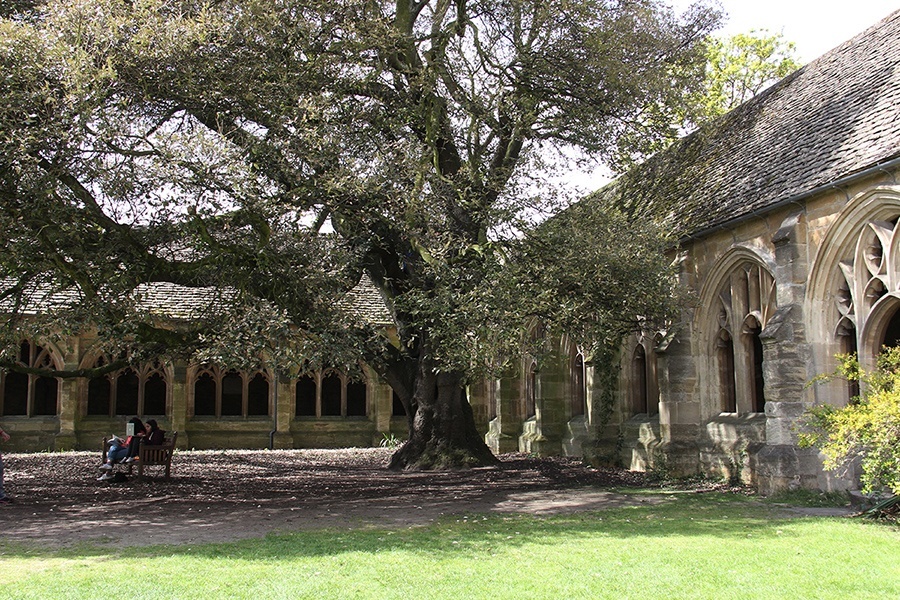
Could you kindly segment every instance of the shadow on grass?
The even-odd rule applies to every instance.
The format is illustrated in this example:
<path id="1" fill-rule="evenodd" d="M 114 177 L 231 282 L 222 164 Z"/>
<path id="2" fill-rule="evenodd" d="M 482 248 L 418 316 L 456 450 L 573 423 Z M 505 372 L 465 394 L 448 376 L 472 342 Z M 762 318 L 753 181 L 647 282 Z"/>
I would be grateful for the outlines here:
<path id="1" fill-rule="evenodd" d="M 636 538 L 708 538 L 722 541 L 755 538 L 759 540 L 778 537 L 786 527 L 800 520 L 779 514 L 778 508 L 739 495 L 718 493 L 656 492 L 665 498 L 662 502 L 595 512 L 541 517 L 522 515 L 505 516 L 474 514 L 447 518 L 435 524 L 398 529 L 377 528 L 345 530 L 332 529 L 275 534 L 235 542 L 153 546 L 115 549 L 85 542 L 62 549 L 34 546 L 12 542 L 0 543 L 0 557 L 114 558 L 121 559 L 188 556 L 197 558 L 251 560 L 289 560 L 293 558 L 336 556 L 345 553 L 372 553 L 398 550 L 435 557 L 460 555 L 471 556 L 493 548 L 563 543 L 603 539 L 614 541 Z"/>

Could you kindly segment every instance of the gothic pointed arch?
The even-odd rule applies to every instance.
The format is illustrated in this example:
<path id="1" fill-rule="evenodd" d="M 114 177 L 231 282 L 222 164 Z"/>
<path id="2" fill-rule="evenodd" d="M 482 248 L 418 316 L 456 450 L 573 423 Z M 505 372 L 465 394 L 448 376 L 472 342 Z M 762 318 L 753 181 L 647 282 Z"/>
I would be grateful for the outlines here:
<path id="1" fill-rule="evenodd" d="M 642 331 L 630 338 L 631 342 L 626 345 L 625 361 L 622 365 L 626 383 L 623 411 L 626 418 L 637 415 L 644 415 L 651 417 L 659 413 L 659 386 L 657 370 L 657 348 L 662 336 L 658 333 Z"/>
<path id="2" fill-rule="evenodd" d="M 333 368 L 302 373 L 296 380 L 295 389 L 295 412 L 297 417 L 364 417 L 369 415 L 369 383 L 365 373 L 358 377 L 352 377 L 344 372 Z M 395 416 L 405 415 L 405 410 L 394 393 L 394 405 L 391 412 L 399 410 L 400 414 Z"/>
<path id="3" fill-rule="evenodd" d="M 2 370 L 0 374 L 0 416 L 56 416 L 59 411 L 59 402 L 60 380 L 56 377 Z M 61 352 L 52 344 L 23 338 L 19 344 L 14 362 L 22 367 L 52 370 L 62 370 L 63 364 Z"/>
<path id="4" fill-rule="evenodd" d="M 631 413 L 638 414 L 648 413 L 648 392 L 647 361 L 646 352 L 642 345 L 636 345 L 632 354 L 631 366 L 632 370 L 632 383 L 631 390 L 632 396 L 631 403 Z"/>
<path id="5" fill-rule="evenodd" d="M 570 362 L 570 369 L 571 373 L 570 412 L 570 417 L 582 416 L 586 414 L 586 390 L 585 363 L 583 354 L 576 349 L 576 351 Z"/>
<path id="6" fill-rule="evenodd" d="M 152 361 L 136 366 L 127 366 L 93 378 L 89 379 L 85 388 L 86 397 L 83 404 L 84 414 L 94 416 L 108 416 L 141 415 L 164 417 L 170 413 L 171 383 L 173 379 L 172 368 L 170 364 L 160 361 Z M 103 351 L 93 351 L 86 354 L 81 363 L 81 368 L 100 368 L 111 364 L 111 358 Z"/>
<path id="7" fill-rule="evenodd" d="M 823 338 L 818 340 L 815 369 L 820 373 L 832 372 L 837 365 L 835 355 L 857 351 L 864 367 L 871 367 L 885 340 L 893 335 L 890 331 L 900 298 L 900 186 L 879 184 L 861 192 L 849 201 L 826 232 L 813 260 L 809 278 L 805 312 L 809 315 L 811 331 L 823 332 Z M 857 390 L 840 391 L 840 384 L 834 383 L 830 392 L 816 392 L 823 394 L 822 400 L 842 403 Z"/>
<path id="8" fill-rule="evenodd" d="M 763 374 L 764 355 L 760 334 L 777 309 L 776 290 L 774 276 L 774 257 L 766 250 L 739 246 L 731 249 L 719 261 L 708 277 L 701 292 L 700 308 L 695 318 L 695 329 L 700 332 L 700 343 L 704 349 L 702 360 L 710 361 L 702 371 L 710 380 L 701 390 L 701 405 L 705 415 L 710 417 L 720 413 L 762 413 L 765 409 L 765 384 Z"/>
<path id="9" fill-rule="evenodd" d="M 536 416 L 536 412 L 539 382 L 538 377 L 538 367 L 537 362 L 532 359 L 527 359 L 526 365 L 523 400 L 523 412 L 524 418 L 528 419 Z"/>
<path id="10" fill-rule="evenodd" d="M 271 372 L 267 369 L 259 369 L 247 371 L 223 368 L 216 365 L 203 364 L 192 366 L 188 372 L 188 379 L 191 392 L 189 396 L 192 414 L 196 417 L 256 417 L 269 416 L 271 412 L 273 386 Z"/>

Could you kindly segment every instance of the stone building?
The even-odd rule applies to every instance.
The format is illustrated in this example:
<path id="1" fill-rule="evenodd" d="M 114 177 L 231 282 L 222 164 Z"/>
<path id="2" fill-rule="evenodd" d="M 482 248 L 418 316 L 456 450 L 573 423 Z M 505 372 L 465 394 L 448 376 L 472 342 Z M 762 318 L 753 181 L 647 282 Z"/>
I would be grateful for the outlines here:
<path id="1" fill-rule="evenodd" d="M 137 368 L 127 367 L 93 379 L 44 377 L 32 374 L 0 371 L 0 423 L 14 436 L 6 449 L 26 451 L 98 448 L 103 436 L 125 430 L 125 421 L 132 415 L 156 419 L 165 430 L 177 431 L 180 448 L 321 448 L 378 445 L 384 434 L 406 435 L 406 420 L 401 406 L 393 400 L 392 390 L 365 365 L 361 365 L 362 378 L 332 368 L 301 376 L 294 371 L 274 372 L 270 367 L 248 372 L 216 366 L 152 361 Z M 110 364 L 111 358 L 96 350 L 96 335 L 87 332 L 53 344 L 23 339 L 16 359 L 22 366 L 71 371 Z M 171 323 L 196 318 L 196 311 L 210 303 L 210 290 L 154 283 L 138 290 L 142 309 Z M 361 316 L 381 326 L 388 326 L 389 318 L 376 289 L 365 281 L 351 293 L 352 306 Z M 67 298 L 34 296 L 31 311 L 38 312 Z"/>
<path id="2" fill-rule="evenodd" d="M 617 203 L 638 218 L 661 219 L 681 238 L 672 258 L 680 265 L 680 282 L 697 300 L 666 332 L 646 332 L 628 339 L 621 351 L 615 402 L 609 419 L 601 416 L 599 366 L 586 363 L 577 348 L 563 340 L 551 365 L 525 359 L 519 376 L 486 390 L 484 403 L 495 404 L 487 438 L 494 451 L 517 449 L 612 458 L 635 469 L 655 468 L 678 474 L 708 473 L 744 479 L 764 492 L 795 486 L 827 489 L 851 484 L 823 471 L 817 451 L 797 447 L 797 421 L 812 404 L 844 405 L 857 390 L 845 382 L 807 386 L 814 376 L 834 371 L 836 353 L 859 352 L 863 365 L 871 365 L 880 348 L 900 340 L 900 14 L 896 13 L 818 59 L 735 110 L 689 136 L 584 201 Z"/>
<path id="3" fill-rule="evenodd" d="M 857 351 L 869 366 L 882 346 L 900 342 L 900 12 L 896 12 L 726 115 L 685 138 L 584 201 L 617 203 L 638 218 L 663 219 L 681 239 L 672 257 L 680 267 L 680 281 L 697 299 L 667 331 L 635 334 L 620 349 L 617 370 L 593 362 L 568 340 L 555 340 L 556 352 L 539 360 L 524 356 L 517 376 L 476 385 L 469 391 L 475 415 L 492 450 L 584 455 L 591 460 L 612 460 L 636 469 L 660 469 L 676 474 L 706 473 L 741 478 L 765 492 L 795 486 L 829 489 L 851 484 L 823 471 L 818 453 L 798 447 L 796 426 L 805 409 L 816 403 L 845 404 L 857 390 L 843 382 L 807 386 L 814 376 L 834 370 L 836 353 Z M 14 450 L 96 448 L 101 435 L 121 430 L 130 414 L 155 417 L 187 447 L 323 447 L 376 445 L 384 434 L 406 435 L 406 421 L 388 386 L 369 372 L 362 382 L 333 370 L 299 378 L 288 373 L 228 371 L 211 366 L 153 363 L 90 381 L 0 372 L 0 422 L 14 434 Z M 93 352 L 90 334 L 71 339 L 63 346 L 23 342 L 18 358 L 23 365 L 71 369 L 93 367 L 110 358 Z M 190 307 L 190 292 L 162 286 L 147 296 L 172 319 Z M 377 296 L 363 296 L 360 303 L 378 321 Z"/>

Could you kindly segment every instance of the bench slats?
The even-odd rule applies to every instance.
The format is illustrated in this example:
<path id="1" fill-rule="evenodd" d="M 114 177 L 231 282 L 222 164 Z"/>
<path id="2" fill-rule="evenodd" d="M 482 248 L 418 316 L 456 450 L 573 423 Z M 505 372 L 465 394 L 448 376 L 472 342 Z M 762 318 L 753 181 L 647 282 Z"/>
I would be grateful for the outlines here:
<path id="1" fill-rule="evenodd" d="M 134 462 L 125 464 L 128 468 L 128 474 L 132 473 L 132 469 L 134 465 L 138 465 L 138 473 L 137 477 L 139 481 L 143 479 L 143 470 L 144 466 L 165 466 L 165 480 L 170 478 L 171 461 L 175 449 L 178 433 L 176 430 L 163 444 L 154 446 L 141 444 L 138 456 Z M 102 462 L 106 462 L 107 455 L 110 444 L 110 438 L 104 438 L 102 446 Z"/>

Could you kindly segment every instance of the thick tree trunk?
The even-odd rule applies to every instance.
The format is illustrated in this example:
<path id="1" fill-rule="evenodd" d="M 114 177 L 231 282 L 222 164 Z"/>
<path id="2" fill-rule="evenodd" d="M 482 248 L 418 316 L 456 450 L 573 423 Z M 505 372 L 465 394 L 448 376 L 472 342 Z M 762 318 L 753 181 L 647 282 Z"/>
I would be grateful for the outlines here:
<path id="1" fill-rule="evenodd" d="M 408 441 L 393 455 L 389 468 L 406 470 L 453 469 L 492 465 L 498 462 L 475 427 L 473 412 L 467 399 L 462 376 L 457 373 L 432 374 L 421 368 L 417 375 L 414 396 L 417 406 Z"/>

